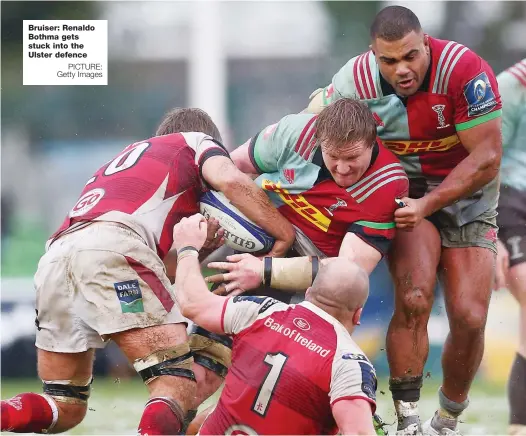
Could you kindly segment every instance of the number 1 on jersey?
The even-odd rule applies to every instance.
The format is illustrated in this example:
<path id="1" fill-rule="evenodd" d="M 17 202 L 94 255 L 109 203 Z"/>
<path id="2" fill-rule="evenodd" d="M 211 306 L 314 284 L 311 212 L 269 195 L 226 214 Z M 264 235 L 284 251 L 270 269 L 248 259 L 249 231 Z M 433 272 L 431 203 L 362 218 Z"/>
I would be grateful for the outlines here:
<path id="1" fill-rule="evenodd" d="M 280 377 L 288 356 L 280 352 L 278 353 L 267 353 L 264 359 L 264 363 L 268 365 L 270 369 L 265 378 L 258 392 L 258 393 L 251 410 L 261 416 L 265 416 L 266 413 L 275 388 Z"/>

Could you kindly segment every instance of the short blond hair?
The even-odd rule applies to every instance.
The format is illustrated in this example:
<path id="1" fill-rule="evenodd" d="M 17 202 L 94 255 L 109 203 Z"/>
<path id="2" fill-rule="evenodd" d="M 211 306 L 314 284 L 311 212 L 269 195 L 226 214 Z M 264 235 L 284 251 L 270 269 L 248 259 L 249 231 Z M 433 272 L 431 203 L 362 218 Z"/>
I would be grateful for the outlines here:
<path id="1" fill-rule="evenodd" d="M 316 121 L 316 136 L 319 141 L 329 143 L 337 147 L 352 142 L 364 142 L 372 146 L 375 142 L 377 133 L 376 130 L 376 123 L 372 113 L 366 104 L 360 100 L 349 98 L 342 98 L 330 104 L 321 111 Z"/>

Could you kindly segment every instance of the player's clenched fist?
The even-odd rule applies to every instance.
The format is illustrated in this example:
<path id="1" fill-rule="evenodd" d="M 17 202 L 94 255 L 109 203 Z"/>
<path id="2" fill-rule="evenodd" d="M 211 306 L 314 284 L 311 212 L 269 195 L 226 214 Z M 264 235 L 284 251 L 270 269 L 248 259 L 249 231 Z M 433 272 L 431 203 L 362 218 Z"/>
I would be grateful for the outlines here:
<path id="1" fill-rule="evenodd" d="M 397 229 L 403 229 L 410 230 L 417 226 L 428 214 L 426 208 L 426 203 L 424 198 L 418 199 L 413 199 L 405 197 L 400 200 L 404 205 L 395 211 L 395 221 Z"/>
<path id="2" fill-rule="evenodd" d="M 205 242 L 207 237 L 207 227 L 208 227 L 206 218 L 202 215 L 198 213 L 188 218 L 182 218 L 180 222 L 175 225 L 173 231 L 173 237 L 174 239 L 173 248 L 179 250 L 184 247 L 189 246 L 195 247 L 199 251 Z"/>

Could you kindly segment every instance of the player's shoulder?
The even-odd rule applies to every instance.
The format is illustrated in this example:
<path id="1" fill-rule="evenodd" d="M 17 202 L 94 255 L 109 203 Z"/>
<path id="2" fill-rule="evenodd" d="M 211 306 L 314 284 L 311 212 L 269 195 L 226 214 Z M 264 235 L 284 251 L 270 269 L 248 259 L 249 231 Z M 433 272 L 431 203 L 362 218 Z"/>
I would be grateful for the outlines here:
<path id="1" fill-rule="evenodd" d="M 281 311 L 288 310 L 291 306 L 278 300 L 274 299 L 270 297 L 260 296 L 249 296 L 241 295 L 233 297 L 230 301 L 230 304 L 243 307 L 248 309 L 250 307 L 257 311 L 257 317 L 262 318 L 266 317 L 277 311 Z"/>
<path id="2" fill-rule="evenodd" d="M 470 84 L 474 84 L 478 80 L 482 80 L 488 83 L 490 78 L 494 80 L 495 74 L 487 62 L 475 52 L 468 47 L 455 41 L 437 39 L 429 37 L 430 44 L 432 55 L 433 75 L 432 73 L 433 93 L 444 94 L 451 94 L 463 89 Z"/>
<path id="3" fill-rule="evenodd" d="M 337 338 L 337 343 L 334 358 L 334 363 L 338 362 L 342 365 L 349 366 L 347 367 L 359 366 L 359 361 L 367 364 L 372 368 L 374 368 L 372 363 L 366 355 L 365 353 L 353 339 L 350 333 L 342 326 L 336 326 L 335 330 Z"/>
<path id="4" fill-rule="evenodd" d="M 499 85 L 499 89 L 509 88 L 518 90 L 520 92 L 526 92 L 526 59 L 523 59 L 500 73 L 497 78 Z"/>
<path id="5" fill-rule="evenodd" d="M 378 69 L 375 57 L 372 51 L 369 50 L 350 59 L 336 74 L 333 78 L 332 84 L 335 91 L 339 93 L 342 97 L 356 98 L 364 100 L 376 98 L 381 94 L 381 90 L 379 90 Z"/>
<path id="6" fill-rule="evenodd" d="M 276 124 L 268 127 L 260 133 L 265 141 L 271 134 L 274 140 L 279 143 L 291 153 L 301 156 L 306 160 L 312 155 L 312 151 L 316 144 L 316 140 L 315 135 L 317 114 L 301 113 L 296 114 L 291 114 L 284 117 Z"/>

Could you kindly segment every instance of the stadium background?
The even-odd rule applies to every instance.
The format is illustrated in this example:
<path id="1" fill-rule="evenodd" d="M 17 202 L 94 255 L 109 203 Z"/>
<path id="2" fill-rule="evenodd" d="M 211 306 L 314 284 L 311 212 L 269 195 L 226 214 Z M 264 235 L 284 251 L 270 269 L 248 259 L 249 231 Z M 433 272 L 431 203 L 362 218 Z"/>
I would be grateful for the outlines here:
<path id="1" fill-rule="evenodd" d="M 32 277 L 48 236 L 57 228 L 93 171 L 129 143 L 152 135 L 160 116 L 172 106 L 198 106 L 208 111 L 218 123 L 230 149 L 284 115 L 303 110 L 313 89 L 324 86 L 348 59 L 368 48 L 368 25 L 384 2 L 2 2 L 2 106 L 1 247 L 2 251 L 1 314 L 1 357 L 2 399 L 25 389 L 39 389 L 35 368 L 33 288 Z M 107 19 L 109 32 L 109 86 L 22 86 L 22 19 Z M 465 44 L 487 59 L 497 73 L 526 55 L 526 2 L 405 2 L 420 18 L 426 33 Z M 465 416 L 470 434 L 502 434 L 506 427 L 505 383 L 517 340 L 517 307 L 507 292 L 494 293 L 487 328 L 487 349 L 472 395 L 472 406 Z M 132 433 L 145 399 L 144 389 L 114 346 L 97 354 L 96 369 L 97 378 L 87 419 L 72 434 Z M 360 344 L 374 362 L 381 377 L 379 389 L 380 411 L 388 422 L 394 421 L 386 382 L 387 368 L 384 347 L 385 332 L 392 310 L 392 290 L 384 263 L 373 274 L 365 319 L 357 334 Z M 436 406 L 436 391 L 440 378 L 440 351 L 448 329 L 439 289 L 429 329 L 431 345 L 422 405 L 427 414 Z"/>

